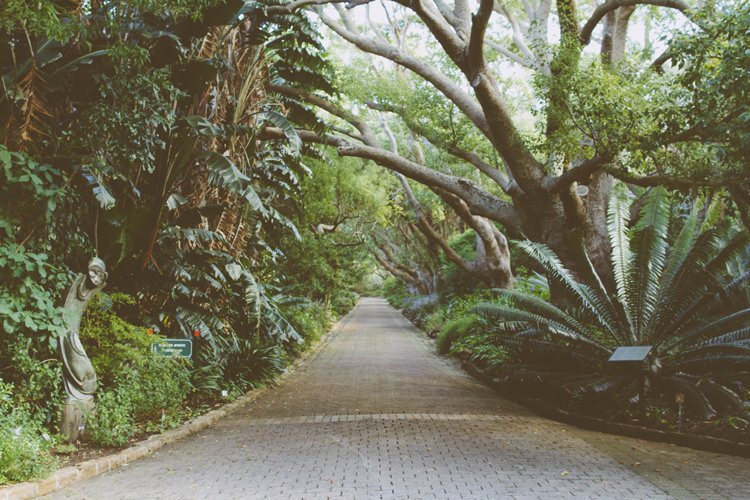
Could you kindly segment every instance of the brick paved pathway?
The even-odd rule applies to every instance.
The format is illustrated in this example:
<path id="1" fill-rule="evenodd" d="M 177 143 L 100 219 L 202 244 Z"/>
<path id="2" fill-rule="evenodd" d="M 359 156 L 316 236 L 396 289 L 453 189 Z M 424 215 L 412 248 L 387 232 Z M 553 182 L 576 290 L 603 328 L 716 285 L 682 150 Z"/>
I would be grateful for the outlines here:
<path id="1" fill-rule="evenodd" d="M 455 368 L 449 360 L 435 356 L 430 344 L 381 299 L 363 299 L 347 324 L 312 361 L 249 406 L 188 439 L 166 446 L 152 456 L 115 471 L 74 485 L 45 498 L 128 499 L 328 499 L 541 499 L 566 498 L 658 499 L 663 498 L 694 499 L 750 498 L 750 460 L 586 431 L 544 419 L 502 399 Z"/>

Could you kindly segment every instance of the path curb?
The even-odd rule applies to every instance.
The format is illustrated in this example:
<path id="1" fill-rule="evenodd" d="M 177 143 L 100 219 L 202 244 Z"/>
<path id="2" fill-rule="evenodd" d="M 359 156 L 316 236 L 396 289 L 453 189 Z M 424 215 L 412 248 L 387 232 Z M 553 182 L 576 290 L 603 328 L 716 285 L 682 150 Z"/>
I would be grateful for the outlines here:
<path id="1" fill-rule="evenodd" d="M 311 348 L 302 354 L 278 377 L 267 387 L 252 390 L 234 400 L 204 414 L 189 420 L 177 428 L 153 435 L 125 449 L 113 454 L 59 469 L 44 479 L 20 483 L 10 486 L 0 487 L 0 500 L 25 500 L 48 494 L 77 482 L 114 470 L 149 455 L 163 446 L 180 440 L 205 429 L 220 419 L 256 400 L 270 388 L 282 383 L 287 377 L 314 358 L 349 321 L 360 305 L 359 300 L 356 305 L 333 325 Z"/>

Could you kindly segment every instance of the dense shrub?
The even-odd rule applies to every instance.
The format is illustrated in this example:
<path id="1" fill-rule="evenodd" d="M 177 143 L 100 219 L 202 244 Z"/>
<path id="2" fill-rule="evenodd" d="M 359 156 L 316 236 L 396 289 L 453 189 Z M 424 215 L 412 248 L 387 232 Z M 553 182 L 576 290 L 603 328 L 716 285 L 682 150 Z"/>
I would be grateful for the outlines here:
<path id="1" fill-rule="evenodd" d="M 111 388 L 98 392 L 96 410 L 86 421 L 92 442 L 106 446 L 122 446 L 138 431 L 147 431 L 162 430 L 178 423 L 184 402 L 192 388 L 187 363 L 181 359 L 155 357 L 149 353 L 138 364 L 124 368 L 114 381 Z"/>
<path id="2" fill-rule="evenodd" d="M 96 411 L 86 418 L 86 428 L 88 436 L 92 443 L 104 446 L 113 447 L 125 445 L 136 432 L 136 427 L 131 402 L 120 388 L 100 391 L 97 396 Z"/>
<path id="3" fill-rule="evenodd" d="M 225 354 L 222 361 L 225 389 L 233 394 L 238 395 L 251 388 L 255 387 L 268 381 L 282 372 L 286 363 L 286 355 L 283 349 L 278 345 L 260 343 L 256 341 L 237 339 L 230 348 L 224 348 Z"/>
<path id="4" fill-rule="evenodd" d="M 54 469 L 57 463 L 56 459 L 48 453 L 53 443 L 49 435 L 45 432 L 39 414 L 34 414 L 28 405 L 14 402 L 12 385 L 0 381 L 0 484 L 22 481 L 40 477 Z"/>
<path id="5" fill-rule="evenodd" d="M 479 325 L 479 316 L 475 315 L 470 315 L 466 316 L 462 316 L 456 319 L 450 321 L 445 324 L 436 338 L 436 345 L 437 349 L 440 354 L 447 354 L 451 349 L 454 342 L 472 332 Z"/>
<path id="6" fill-rule="evenodd" d="M 508 351 L 502 344 L 497 341 L 497 337 L 491 332 L 474 330 L 468 334 L 455 339 L 451 347 L 451 353 L 463 353 L 468 354 L 470 360 L 478 367 L 486 372 L 490 376 L 495 377 L 504 364 L 510 360 Z"/>
<path id="7" fill-rule="evenodd" d="M 410 296 L 410 294 L 405 284 L 401 281 L 393 277 L 389 277 L 383 280 L 380 292 L 392 306 L 399 309 L 403 307 L 403 303 L 406 298 Z"/>
<path id="8" fill-rule="evenodd" d="M 151 352 L 151 345 L 160 338 L 144 327 L 140 327 L 127 322 L 118 314 L 123 314 L 126 308 L 134 308 L 137 302 L 130 296 L 119 293 L 108 295 L 102 293 L 93 299 L 86 309 L 82 323 L 81 338 L 95 368 L 101 387 L 97 394 L 96 412 L 87 418 L 87 426 L 92 442 L 105 446 L 123 446 L 136 432 L 162 429 L 178 422 L 184 402 L 192 388 L 190 381 L 190 362 L 185 360 L 157 357 Z"/>
<path id="9" fill-rule="evenodd" d="M 302 332 L 306 343 L 309 344 L 320 338 L 326 331 L 331 323 L 331 319 L 329 312 L 326 307 L 322 304 L 314 302 L 307 302 L 302 304 L 298 304 L 288 308 L 285 312 L 289 321 L 297 331 Z"/>
<path id="10" fill-rule="evenodd" d="M 359 299 L 359 295 L 353 291 L 343 290 L 335 293 L 331 301 L 331 307 L 334 313 L 338 316 L 342 316 L 349 312 L 355 305 Z"/>
<path id="11" fill-rule="evenodd" d="M 101 293 L 88 304 L 82 320 L 80 336 L 95 369 L 100 384 L 104 387 L 111 386 L 117 377 L 126 371 L 145 364 L 151 356 L 151 346 L 159 337 L 149 333 L 147 328 L 134 325 L 126 321 L 117 314 L 125 307 L 136 305 L 135 298 L 125 294 L 117 293 L 109 295 Z"/>
<path id="12" fill-rule="evenodd" d="M 420 328 L 424 325 L 426 318 L 431 314 L 436 311 L 440 304 L 439 301 L 440 297 L 436 294 L 431 295 L 411 296 L 405 298 L 402 303 L 402 313 L 410 320 Z"/>

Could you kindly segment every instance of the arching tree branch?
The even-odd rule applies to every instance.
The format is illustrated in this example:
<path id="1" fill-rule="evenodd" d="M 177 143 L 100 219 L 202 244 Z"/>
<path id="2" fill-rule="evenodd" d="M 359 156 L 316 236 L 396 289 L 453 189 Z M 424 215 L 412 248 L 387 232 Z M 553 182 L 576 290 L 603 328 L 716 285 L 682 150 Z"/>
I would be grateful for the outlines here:
<path id="1" fill-rule="evenodd" d="M 598 6 L 582 28 L 579 35 L 581 44 L 586 45 L 590 42 L 592 33 L 602 19 L 609 13 L 621 7 L 640 5 L 652 5 L 675 9 L 687 14 L 689 10 L 689 5 L 682 0 L 608 0 Z"/>

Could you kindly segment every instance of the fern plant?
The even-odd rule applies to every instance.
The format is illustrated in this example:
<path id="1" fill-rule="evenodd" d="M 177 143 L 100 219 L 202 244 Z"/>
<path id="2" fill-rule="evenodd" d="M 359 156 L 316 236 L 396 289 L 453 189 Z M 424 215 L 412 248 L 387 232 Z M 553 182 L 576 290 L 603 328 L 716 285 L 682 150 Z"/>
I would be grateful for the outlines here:
<path id="1" fill-rule="evenodd" d="M 750 372 L 750 308 L 744 293 L 750 274 L 746 268 L 741 274 L 729 274 L 727 265 L 748 248 L 748 233 L 737 233 L 727 240 L 725 224 L 718 223 L 710 207 L 702 218 L 698 206 L 681 221 L 672 211 L 664 189 L 655 189 L 645 196 L 634 225 L 630 223 L 631 200 L 624 186 L 615 188 L 607 213 L 614 284 L 607 286 L 589 263 L 584 280 L 573 275 L 547 246 L 525 240 L 518 246 L 547 271 L 548 276 L 569 291 L 565 306 L 512 290 L 499 290 L 505 300 L 476 307 L 497 333 L 497 341 L 510 351 L 512 360 L 501 369 L 501 380 L 548 391 L 569 401 L 576 400 L 592 404 L 603 396 L 615 402 L 641 403 L 645 408 L 646 396 L 673 398 L 676 393 L 684 393 L 688 410 L 704 418 L 745 410 Z M 652 346 L 649 361 L 639 369 L 623 369 L 607 360 L 618 346 Z"/>

